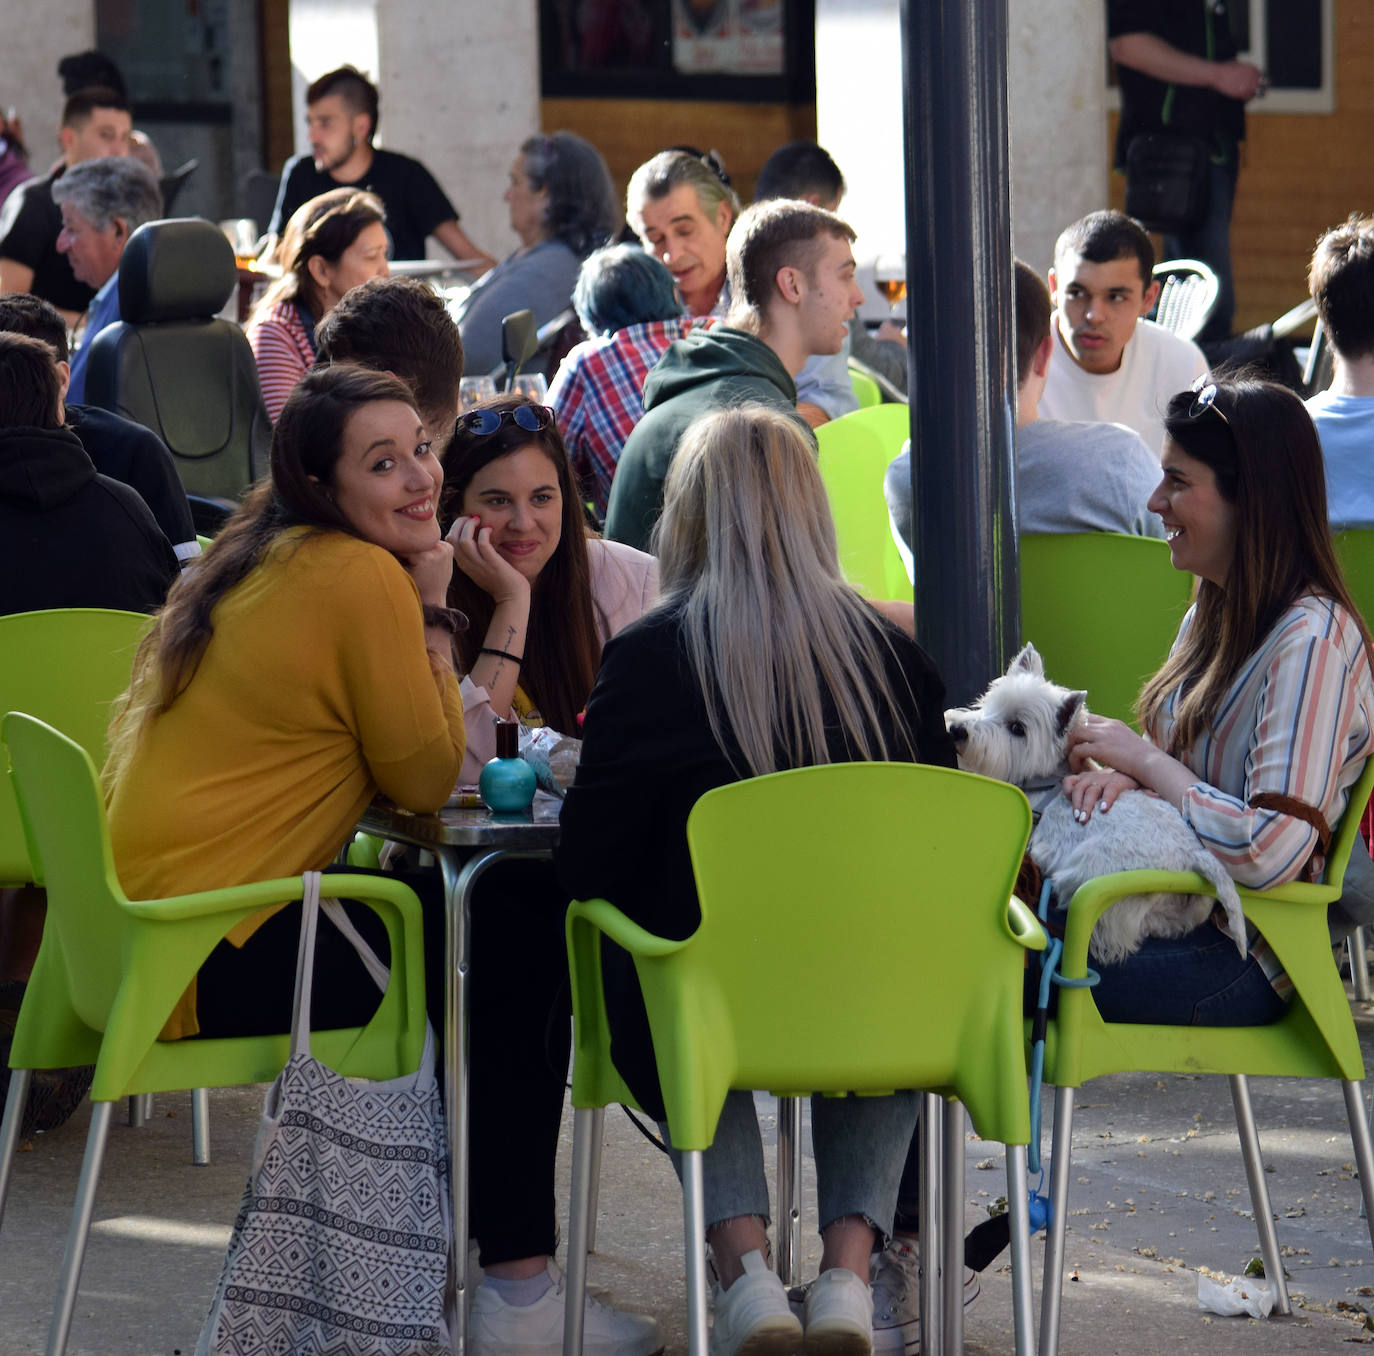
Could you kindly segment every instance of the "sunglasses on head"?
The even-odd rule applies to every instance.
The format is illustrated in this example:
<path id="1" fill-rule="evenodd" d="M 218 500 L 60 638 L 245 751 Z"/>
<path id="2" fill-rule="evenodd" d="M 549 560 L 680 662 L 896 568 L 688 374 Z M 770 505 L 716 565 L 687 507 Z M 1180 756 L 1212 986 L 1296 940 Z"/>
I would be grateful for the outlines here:
<path id="1" fill-rule="evenodd" d="M 1218 389 L 1215 383 L 1207 383 L 1194 387 L 1194 399 L 1188 411 L 1189 417 L 1195 419 L 1200 417 L 1206 410 L 1210 409 L 1217 414 L 1230 429 L 1229 419 L 1216 401 Z"/>
<path id="2" fill-rule="evenodd" d="M 455 434 L 464 431 L 478 437 L 488 436 L 495 433 L 507 422 L 512 422 L 520 428 L 532 433 L 538 432 L 548 427 L 554 421 L 554 412 L 547 406 L 536 404 L 523 404 L 504 410 L 485 408 L 472 409 L 459 415 L 455 424 Z"/>

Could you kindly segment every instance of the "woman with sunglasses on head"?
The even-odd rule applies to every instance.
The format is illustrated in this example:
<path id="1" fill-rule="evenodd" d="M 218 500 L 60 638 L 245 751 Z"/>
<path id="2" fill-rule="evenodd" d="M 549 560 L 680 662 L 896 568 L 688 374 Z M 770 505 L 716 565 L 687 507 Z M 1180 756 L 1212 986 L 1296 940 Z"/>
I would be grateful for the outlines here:
<path id="1" fill-rule="evenodd" d="M 256 361 L 267 414 L 274 423 L 291 392 L 316 360 L 315 327 L 348 290 L 373 277 L 389 275 L 384 204 L 371 192 L 342 188 L 323 193 L 298 207 L 286 227 L 278 253 L 284 269 L 281 278 L 270 286 L 254 309 L 245 330 Z"/>
<path id="2" fill-rule="evenodd" d="M 1259 889 L 1321 874 L 1327 844 L 1374 744 L 1374 700 L 1369 633 L 1343 582 L 1329 535 L 1322 453 L 1303 403 L 1289 390 L 1267 382 L 1233 377 L 1173 397 L 1166 412 L 1162 481 L 1148 505 L 1164 522 L 1174 567 L 1197 575 L 1195 599 L 1165 665 L 1145 685 L 1136 708 L 1144 739 L 1121 722 L 1091 715 L 1071 736 L 1072 763 L 1081 770 L 1064 784 L 1081 819 L 1109 810 L 1122 789 L 1144 787 L 1172 803 L 1239 884 Z M 1271 949 L 1253 931 L 1244 950 L 1210 923 L 1179 939 L 1150 939 L 1120 964 L 1104 966 L 1093 996 L 1108 1021 L 1257 1026 L 1283 1014 L 1287 980 Z"/>
<path id="3" fill-rule="evenodd" d="M 576 736 L 605 641 L 652 606 L 657 594 L 657 563 L 638 550 L 588 536 L 570 462 L 550 409 L 514 395 L 481 403 L 459 416 L 444 461 L 445 511 L 456 515 L 447 534 L 456 558 L 448 602 L 470 620 L 455 638 L 469 736 L 462 780 L 471 783 L 496 752 L 495 719 L 514 717 Z M 470 1050 L 471 1227 L 485 1276 L 474 1297 L 469 1340 L 474 1356 L 519 1349 L 526 1356 L 559 1356 L 565 1291 L 552 1258 L 557 1238 L 554 1173 L 570 1048 L 570 1010 L 563 919 L 567 901 L 547 861 L 499 863 L 478 883 L 471 923 Z M 646 1356 L 662 1347 L 656 1322 L 588 1301 L 584 1349 L 599 1356 Z"/>
<path id="4" fill-rule="evenodd" d="M 492 719 L 514 715 L 574 735 L 598 668 L 602 644 L 655 603 L 658 565 L 651 555 L 588 534 L 570 462 L 551 410 L 517 395 L 490 400 L 460 415 L 445 460 L 445 511 L 456 515 L 447 538 L 454 545 L 456 567 L 449 599 L 472 623 L 457 639 L 470 738 L 463 779 L 474 781 L 484 762 L 496 755 Z"/>

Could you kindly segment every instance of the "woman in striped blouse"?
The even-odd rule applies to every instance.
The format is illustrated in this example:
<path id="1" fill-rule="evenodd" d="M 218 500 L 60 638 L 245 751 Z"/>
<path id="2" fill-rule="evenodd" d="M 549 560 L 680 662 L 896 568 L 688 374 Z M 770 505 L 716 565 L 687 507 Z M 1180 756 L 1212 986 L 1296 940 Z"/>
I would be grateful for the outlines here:
<path id="1" fill-rule="evenodd" d="M 1136 709 L 1144 739 L 1120 722 L 1092 716 L 1072 740 L 1073 765 L 1087 769 L 1065 782 L 1081 818 L 1108 809 L 1122 789 L 1141 785 L 1171 802 L 1239 884 L 1260 889 L 1319 874 L 1323 866 L 1320 826 L 1335 827 L 1374 744 L 1374 692 L 1368 631 L 1343 582 L 1330 542 L 1321 445 L 1303 405 L 1292 392 L 1267 382 L 1233 378 L 1173 397 L 1166 414 L 1162 481 L 1148 505 L 1164 522 L 1174 567 L 1197 575 L 1196 596 L 1166 663 L 1144 687 Z M 1151 939 L 1119 965 L 1105 967 L 1094 998 L 1108 1020 L 1210 1025 L 1256 1025 L 1280 1016 L 1290 986 L 1270 950 L 1258 936 L 1242 958 L 1218 928 L 1206 925 L 1182 939 Z"/>
<path id="2" fill-rule="evenodd" d="M 348 290 L 376 276 L 389 274 L 384 205 L 372 192 L 340 187 L 307 201 L 293 214 L 285 230 L 279 255 L 284 272 L 256 305 L 245 330 L 257 364 L 264 403 L 270 420 L 275 423 L 292 391 L 316 360 L 315 327 Z"/>

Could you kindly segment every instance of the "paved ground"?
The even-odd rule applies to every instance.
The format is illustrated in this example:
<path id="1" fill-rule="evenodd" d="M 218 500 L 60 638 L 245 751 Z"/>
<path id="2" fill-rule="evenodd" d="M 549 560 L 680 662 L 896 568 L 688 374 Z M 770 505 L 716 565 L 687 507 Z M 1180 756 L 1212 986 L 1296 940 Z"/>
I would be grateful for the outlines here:
<path id="1" fill-rule="evenodd" d="M 1367 1309 L 1374 1312 L 1374 1252 L 1363 1220 L 1337 1086 L 1288 1080 L 1254 1080 L 1252 1092 L 1296 1309 L 1291 1319 L 1211 1318 L 1196 1307 L 1197 1268 L 1235 1274 L 1257 1249 L 1225 1079 L 1123 1076 L 1091 1083 L 1081 1091 L 1077 1116 L 1061 1350 L 1068 1356 L 1107 1356 L 1111 1353 L 1245 1353 L 1333 1351 L 1341 1344 L 1374 1344 L 1374 1332 L 1363 1329 Z M 72 1356 L 188 1356 L 193 1349 L 245 1179 L 261 1101 L 261 1089 L 212 1093 L 214 1164 L 204 1170 L 191 1167 L 189 1097 L 162 1097 L 144 1130 L 114 1129 L 71 1344 Z M 672 1352 L 685 1352 L 679 1193 L 670 1165 L 617 1111 L 608 1123 L 598 1243 L 591 1279 L 621 1304 L 657 1314 Z M 0 1241 L 0 1356 L 41 1352 L 89 1113 L 84 1108 L 66 1127 L 37 1139 L 19 1158 Z M 971 1353 L 1011 1352 L 1009 1275 L 994 1263 L 967 1318 L 966 1344 Z M 968 1223 L 973 1224 L 1005 1190 L 1000 1148 L 970 1140 L 967 1157 Z M 1367 1060 L 1374 1054 L 1374 1009 L 1358 1014 Z M 571 1139 L 571 1116 L 565 1121 L 564 1172 Z M 814 1228 L 814 1201 L 807 1199 L 807 1230 Z M 1038 1284 L 1042 1247 L 1033 1245 Z M 771 1131 L 771 1105 L 759 1102 Z"/>

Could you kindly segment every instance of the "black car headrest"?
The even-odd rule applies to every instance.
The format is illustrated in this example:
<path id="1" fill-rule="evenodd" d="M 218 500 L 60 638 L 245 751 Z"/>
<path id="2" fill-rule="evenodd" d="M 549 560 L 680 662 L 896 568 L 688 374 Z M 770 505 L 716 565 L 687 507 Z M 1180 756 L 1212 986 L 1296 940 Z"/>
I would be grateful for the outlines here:
<path id="1" fill-rule="evenodd" d="M 141 226 L 130 236 L 120 260 L 118 281 L 121 317 L 128 325 L 216 316 L 237 284 L 235 257 L 226 236 L 213 223 L 197 218 L 157 220 Z"/>

